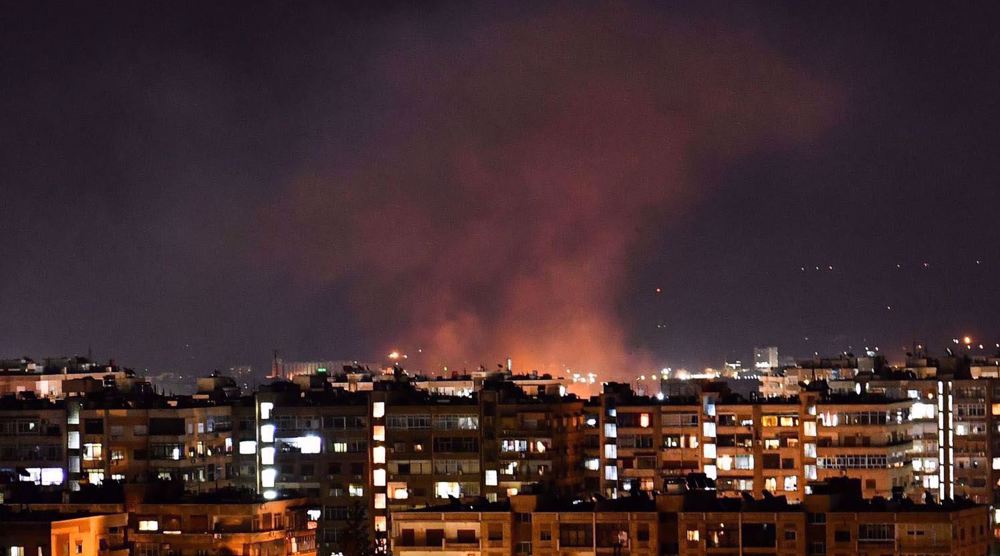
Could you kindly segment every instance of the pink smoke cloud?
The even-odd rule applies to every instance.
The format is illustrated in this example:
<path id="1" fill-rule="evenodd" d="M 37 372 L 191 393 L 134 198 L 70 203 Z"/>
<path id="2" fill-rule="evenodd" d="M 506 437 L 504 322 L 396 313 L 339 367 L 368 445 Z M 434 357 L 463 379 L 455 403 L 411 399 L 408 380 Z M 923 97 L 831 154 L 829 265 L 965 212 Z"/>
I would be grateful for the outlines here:
<path id="1" fill-rule="evenodd" d="M 601 8 L 546 14 L 465 30 L 462 41 L 433 38 L 417 26 L 397 22 L 368 65 L 389 100 L 385 123 L 357 159 L 334 168 L 308 167 L 263 209 L 262 255 L 293 268 L 304 286 L 319 288 L 336 283 L 348 284 L 358 319 L 371 334 L 422 356 L 417 363 L 428 368 L 490 366 L 510 355 L 520 369 L 618 371 L 630 365 L 647 365 L 644 353 L 629 348 L 628 333 L 616 308 L 626 282 L 628 262 L 646 241 L 641 230 L 660 230 L 672 216 L 696 203 L 706 186 L 702 176 L 753 152 L 788 148 L 814 139 L 835 121 L 841 103 L 835 87 L 803 70 L 751 34 L 703 22 L 676 20 L 651 13 Z"/>

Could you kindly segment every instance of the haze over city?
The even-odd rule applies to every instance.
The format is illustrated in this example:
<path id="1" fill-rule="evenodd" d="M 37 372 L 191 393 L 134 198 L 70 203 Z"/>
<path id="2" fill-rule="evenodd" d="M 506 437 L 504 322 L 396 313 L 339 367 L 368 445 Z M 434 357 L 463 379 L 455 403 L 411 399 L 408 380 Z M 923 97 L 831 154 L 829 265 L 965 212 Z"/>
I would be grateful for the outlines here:
<path id="1" fill-rule="evenodd" d="M 274 348 L 292 358 L 384 359 L 393 349 L 408 353 L 408 365 L 434 371 L 492 366 L 510 356 L 523 368 L 600 370 L 719 367 L 726 359 L 747 358 L 754 345 L 779 345 L 787 354 L 857 352 L 876 346 L 896 360 L 916 341 L 940 350 L 966 334 L 989 347 L 1000 341 L 995 315 L 998 308 L 997 148 L 998 48 L 993 4 L 881 3 L 566 3 L 306 4 L 285 6 L 243 3 L 49 6 L 33 3 L 8 3 L 3 10 L 0 152 L 0 258 L 0 352 L 8 356 L 95 353 L 140 369 L 195 371 L 247 363 L 267 370 Z"/>

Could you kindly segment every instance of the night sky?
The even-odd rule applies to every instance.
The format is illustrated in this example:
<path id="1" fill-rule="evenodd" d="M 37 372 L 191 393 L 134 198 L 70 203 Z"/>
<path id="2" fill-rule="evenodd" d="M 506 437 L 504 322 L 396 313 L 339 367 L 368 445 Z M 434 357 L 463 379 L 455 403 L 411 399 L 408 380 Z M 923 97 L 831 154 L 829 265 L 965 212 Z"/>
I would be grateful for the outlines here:
<path id="1" fill-rule="evenodd" d="M 1000 277 L 1000 39 L 996 3 L 913 2 L 619 3 L 264 4 L 239 2 L 53 4 L 11 1 L 0 10 L 0 356 L 94 353 L 144 370 L 208 370 L 247 362 L 265 368 L 275 347 L 289 359 L 382 359 L 391 348 L 407 352 L 410 365 L 429 369 L 491 367 L 510 354 L 519 368 L 600 370 L 719 366 L 725 358 L 748 358 L 753 345 L 775 344 L 783 354 L 803 356 L 876 346 L 897 359 L 915 339 L 941 349 L 966 333 L 989 347 L 999 341 Z"/>

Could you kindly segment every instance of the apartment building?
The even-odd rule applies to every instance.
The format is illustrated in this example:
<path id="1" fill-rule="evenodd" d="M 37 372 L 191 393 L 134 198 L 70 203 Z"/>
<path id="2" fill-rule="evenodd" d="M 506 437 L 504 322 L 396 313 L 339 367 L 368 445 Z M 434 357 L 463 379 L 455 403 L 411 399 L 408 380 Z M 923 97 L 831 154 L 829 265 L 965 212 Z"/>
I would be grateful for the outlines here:
<path id="1" fill-rule="evenodd" d="M 584 423 L 583 402 L 572 397 L 554 397 L 539 393 L 529 396 L 509 382 L 488 383 L 474 396 L 443 396 L 416 389 L 407 379 L 376 382 L 373 390 L 352 392 L 331 388 L 322 377 L 299 376 L 294 383 L 277 382 L 259 389 L 254 398 L 254 437 L 239 436 L 239 483 L 252 487 L 268 498 L 296 491 L 315 498 L 320 509 L 321 548 L 332 551 L 341 543 L 345 523 L 350 513 L 361 505 L 377 542 L 385 543 L 390 511 L 437 505 L 450 499 L 465 500 L 480 497 L 495 501 L 539 484 L 555 489 L 577 489 L 582 477 L 580 430 Z"/>
<path id="2" fill-rule="evenodd" d="M 393 553 L 409 556 L 449 553 L 477 556 L 593 554 L 649 556 L 658 555 L 708 556 L 712 555 L 769 554 L 781 556 L 871 554 L 985 554 L 990 542 L 987 507 L 963 500 L 919 505 L 906 498 L 864 499 L 860 480 L 838 479 L 811 483 L 802 503 L 790 503 L 785 497 L 768 495 L 756 499 L 747 494 L 739 498 L 716 496 L 712 480 L 700 474 L 669 480 L 666 491 L 654 497 L 641 493 L 610 500 L 601 498 L 563 499 L 546 496 L 514 496 L 504 503 L 458 504 L 395 513 L 391 533 Z"/>
<path id="3" fill-rule="evenodd" d="M 244 492 L 222 490 L 204 495 L 158 500 L 153 498 L 129 507 L 129 537 L 133 556 L 225 556 L 233 554 L 252 556 L 316 556 L 316 522 L 309 514 L 310 504 L 306 498 L 293 498 L 269 500 Z"/>
<path id="4" fill-rule="evenodd" d="M 30 482 L 55 489 L 64 488 L 67 479 L 68 459 L 66 446 L 67 442 L 67 424 L 65 402 L 55 400 L 6 396 L 0 399 L 0 479 L 0 483 Z"/>
<path id="5" fill-rule="evenodd" d="M 65 513 L 52 510 L 32 510 L 0 505 L 0 555 L 13 556 L 129 556 L 130 552 L 126 542 L 127 513 L 121 512 L 108 513 L 88 512 Z"/>
<path id="6" fill-rule="evenodd" d="M 599 411 L 589 410 L 585 446 L 593 446 L 595 436 L 600 447 L 596 463 L 591 448 L 585 454 L 585 466 L 600 470 L 601 493 L 609 498 L 633 490 L 663 491 L 667 479 L 695 472 L 705 473 L 724 495 L 765 491 L 801 501 L 807 481 L 846 475 L 862 478 L 866 496 L 890 496 L 896 487 L 913 491 L 912 442 L 909 413 L 914 401 L 872 394 L 838 393 L 806 388 L 798 397 L 748 400 L 720 389 L 703 388 L 699 396 L 659 397 L 636 396 L 625 385 L 607 385 Z"/>
<path id="7" fill-rule="evenodd" d="M 614 500 L 584 501 L 533 495 L 515 495 L 501 503 L 453 504 L 419 510 L 405 511 L 394 514 L 391 534 L 393 553 L 405 556 L 426 556 L 433 553 L 492 556 L 525 555 L 550 556 L 572 553 L 648 556 L 658 555 L 658 515 L 654 501 L 647 497 L 627 497 Z"/>

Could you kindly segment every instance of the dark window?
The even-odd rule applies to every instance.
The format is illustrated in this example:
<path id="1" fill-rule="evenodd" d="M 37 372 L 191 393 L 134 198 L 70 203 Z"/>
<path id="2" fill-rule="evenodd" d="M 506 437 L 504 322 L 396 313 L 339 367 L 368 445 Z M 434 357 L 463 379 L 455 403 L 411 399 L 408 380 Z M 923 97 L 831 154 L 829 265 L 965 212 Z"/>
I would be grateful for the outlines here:
<path id="1" fill-rule="evenodd" d="M 476 534 L 475 530 L 471 529 L 462 529 L 457 531 L 457 542 L 462 543 L 476 543 Z"/>
<path id="2" fill-rule="evenodd" d="M 650 535 L 649 524 L 639 524 L 637 528 L 637 540 L 641 542 L 649 541 Z"/>
<path id="3" fill-rule="evenodd" d="M 196 532 L 205 532 L 209 531 L 208 523 L 209 523 L 207 515 L 192 515 L 190 519 L 190 527 L 191 531 Z"/>
<path id="4" fill-rule="evenodd" d="M 796 531 L 793 529 L 789 529 L 784 531 L 784 539 L 787 541 L 794 541 L 796 538 Z"/>
<path id="5" fill-rule="evenodd" d="M 767 548 L 776 546 L 776 529 L 773 524 L 765 523 L 760 524 L 750 523 L 744 523 L 741 528 L 741 534 L 742 542 L 744 547 L 761 548 Z"/>
<path id="6" fill-rule="evenodd" d="M 401 546 L 415 546 L 415 535 L 413 529 L 403 529 L 401 535 Z"/>
<path id="7" fill-rule="evenodd" d="M 84 432 L 87 434 L 103 434 L 104 430 L 104 424 L 103 419 L 86 419 L 84 425 Z"/>
<path id="8" fill-rule="evenodd" d="M 183 418 L 151 418 L 149 426 L 149 435 L 172 435 L 179 436 L 185 434 L 185 423 Z"/>
<path id="9" fill-rule="evenodd" d="M 428 529 L 426 532 L 426 546 L 435 546 L 439 547 L 443 545 L 444 533 L 444 529 Z"/>
<path id="10" fill-rule="evenodd" d="M 589 547 L 593 545 L 592 527 L 588 524 L 561 524 L 559 529 L 560 533 L 560 545 L 570 547 Z"/>
<path id="11" fill-rule="evenodd" d="M 779 469 L 780 467 L 781 459 L 779 454 L 763 454 L 763 469 Z"/>
<path id="12" fill-rule="evenodd" d="M 851 542 L 851 535 L 850 531 L 842 530 L 837 530 L 834 534 L 834 540 L 837 542 Z"/>
<path id="13" fill-rule="evenodd" d="M 474 452 L 478 452 L 478 443 L 476 437 L 439 437 L 434 439 L 434 450 L 437 452 L 451 452 L 455 453 Z"/>

